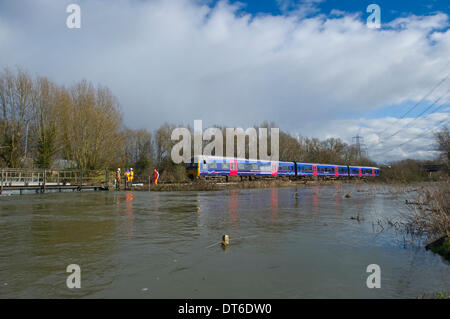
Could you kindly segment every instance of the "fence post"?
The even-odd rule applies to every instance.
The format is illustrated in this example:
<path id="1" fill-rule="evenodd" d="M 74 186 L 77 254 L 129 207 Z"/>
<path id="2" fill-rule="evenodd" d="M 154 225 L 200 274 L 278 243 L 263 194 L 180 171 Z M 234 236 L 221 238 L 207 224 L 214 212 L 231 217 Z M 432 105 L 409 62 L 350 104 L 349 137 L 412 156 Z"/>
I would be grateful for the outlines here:
<path id="1" fill-rule="evenodd" d="M 2 194 L 3 190 L 3 180 L 4 170 L 2 167 L 1 172 L 1 181 L 0 190 L 0 194 Z"/>
<path id="2" fill-rule="evenodd" d="M 149 180 L 148 178 L 149 182 L 148 186 L 149 185 L 148 187 L 150 192 L 151 184 L 151 176 L 149 176 Z"/>
<path id="3" fill-rule="evenodd" d="M 45 193 L 46 181 L 46 170 L 44 170 L 43 181 L 43 183 L 42 192 Z"/>
<path id="4" fill-rule="evenodd" d="M 81 191 L 83 183 L 82 181 L 83 177 L 83 173 L 81 169 L 80 172 L 80 183 L 79 190 Z"/>

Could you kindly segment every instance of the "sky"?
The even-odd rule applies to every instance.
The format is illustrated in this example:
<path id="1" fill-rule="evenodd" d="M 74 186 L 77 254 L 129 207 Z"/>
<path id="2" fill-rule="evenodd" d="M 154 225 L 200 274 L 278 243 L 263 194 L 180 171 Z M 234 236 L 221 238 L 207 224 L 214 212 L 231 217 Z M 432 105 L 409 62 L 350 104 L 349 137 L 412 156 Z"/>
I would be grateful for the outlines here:
<path id="1" fill-rule="evenodd" d="M 215 124 L 247 128 L 266 121 L 275 122 L 280 129 L 299 136 L 324 138 L 338 137 L 350 144 L 357 134 L 363 137 L 370 157 L 380 163 L 410 158 L 430 159 L 436 156 L 433 143 L 433 132 L 450 122 L 450 25 L 450 2 L 445 0 L 414 1 L 286 0 L 249 1 L 197 0 L 72 0 L 68 1 L 38 0 L 0 1 L 0 67 L 20 67 L 32 74 L 46 76 L 59 84 L 70 85 L 82 79 L 108 86 L 120 101 L 126 125 L 133 128 L 155 129 L 165 122 L 193 126 L 193 120 L 202 119 L 204 129 Z M 67 5 L 77 3 L 81 9 L 81 29 L 67 29 Z M 366 22 L 371 13 L 366 10 L 371 2 L 380 6 L 381 29 L 369 28 Z"/>

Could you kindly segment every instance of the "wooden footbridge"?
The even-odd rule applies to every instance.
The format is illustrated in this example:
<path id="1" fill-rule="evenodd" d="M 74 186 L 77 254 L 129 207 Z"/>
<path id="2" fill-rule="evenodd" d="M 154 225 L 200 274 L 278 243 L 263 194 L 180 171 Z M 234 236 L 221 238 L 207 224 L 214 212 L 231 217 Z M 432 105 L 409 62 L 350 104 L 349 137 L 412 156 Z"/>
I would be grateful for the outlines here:
<path id="1" fill-rule="evenodd" d="M 11 193 L 21 193 L 19 194 L 32 193 L 59 192 L 93 190 L 91 191 L 107 190 L 111 184 L 109 178 L 111 174 L 106 170 L 101 171 L 85 170 L 55 170 L 33 169 L 20 169 L 2 168 L 0 180 L 0 194 Z"/>

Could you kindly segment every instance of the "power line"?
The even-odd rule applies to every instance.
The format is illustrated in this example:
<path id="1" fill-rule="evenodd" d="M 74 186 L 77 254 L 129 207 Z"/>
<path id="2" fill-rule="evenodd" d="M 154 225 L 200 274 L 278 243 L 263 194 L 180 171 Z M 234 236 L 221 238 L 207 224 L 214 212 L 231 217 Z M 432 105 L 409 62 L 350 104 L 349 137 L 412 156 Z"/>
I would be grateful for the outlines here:
<path id="1" fill-rule="evenodd" d="M 397 131 L 394 133 L 384 138 L 385 139 L 391 138 L 392 137 L 396 135 L 401 131 L 408 126 L 413 122 L 423 115 L 430 109 L 445 96 L 450 92 L 450 88 L 443 96 L 441 96 L 437 99 L 430 105 L 421 113 Z M 444 103 L 443 103 L 431 112 L 428 115 L 432 114 L 446 104 Z"/>
<path id="2" fill-rule="evenodd" d="M 432 127 L 425 131 L 420 133 L 412 138 L 400 144 L 389 147 L 388 150 L 384 150 L 379 152 L 375 154 L 375 156 L 384 153 L 389 152 L 396 148 L 400 147 L 411 142 L 411 141 L 415 140 L 421 136 L 422 136 L 432 130 L 440 127 L 442 123 L 449 121 L 448 118 L 437 123 L 437 127 Z"/>
<path id="3" fill-rule="evenodd" d="M 410 121 L 399 130 L 393 134 L 391 134 L 388 138 L 392 137 L 396 135 L 401 131 L 412 123 L 425 113 L 443 97 L 444 96 L 441 96 L 429 106 L 420 114 L 415 118 Z M 443 103 L 437 107 L 430 113 L 428 115 L 432 114 L 439 110 L 442 106 L 446 105 L 446 102 Z M 373 146 L 375 147 L 382 143 L 383 140 L 387 139 L 386 137 L 385 139 L 381 139 Z M 446 93 L 450 92 L 450 88 Z"/>
<path id="4" fill-rule="evenodd" d="M 440 81 L 435 87 L 433 87 L 431 91 L 427 94 L 417 103 L 405 113 L 404 113 L 400 119 L 402 119 L 413 110 L 422 102 L 437 88 L 448 79 L 449 75 L 448 75 Z"/>
<path id="5" fill-rule="evenodd" d="M 441 85 L 447 80 L 450 75 L 450 73 L 448 73 L 445 77 L 440 80 L 429 92 L 424 95 L 420 101 L 415 104 L 406 112 L 397 120 L 400 120 L 404 118 L 404 117 L 412 111 L 425 100 Z M 384 134 L 389 128 L 387 128 L 380 133 L 378 134 L 380 135 Z"/>
<path id="6" fill-rule="evenodd" d="M 400 144 L 389 147 L 387 150 L 384 150 L 380 151 L 371 156 L 376 156 L 381 154 L 390 152 L 396 148 L 398 148 L 404 145 L 409 143 L 414 140 L 415 140 L 421 136 L 425 135 L 426 134 L 430 131 L 434 129 L 437 129 L 442 126 L 443 123 L 450 121 L 449 119 L 445 119 L 437 123 L 437 126 L 438 127 L 434 126 L 425 131 L 420 133 L 412 138 Z"/>

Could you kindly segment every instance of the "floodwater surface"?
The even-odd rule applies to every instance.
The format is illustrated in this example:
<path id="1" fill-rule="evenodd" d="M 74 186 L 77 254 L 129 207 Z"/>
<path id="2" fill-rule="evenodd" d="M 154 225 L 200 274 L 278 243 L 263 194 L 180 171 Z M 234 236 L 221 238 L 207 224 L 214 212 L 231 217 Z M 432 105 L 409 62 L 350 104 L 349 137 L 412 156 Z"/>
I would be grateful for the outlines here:
<path id="1" fill-rule="evenodd" d="M 323 298 L 413 298 L 426 294 L 450 290 L 450 265 L 439 256 L 414 245 L 406 245 L 401 234 L 378 226 L 377 221 L 384 218 L 398 219 L 401 213 L 407 212 L 403 199 L 386 191 L 357 191 L 355 185 L 317 187 L 229 190 L 209 192 L 92 192 L 7 196 L 0 197 L 0 298 Z M 81 288 L 69 289 L 66 284 L 67 276 L 66 267 L 75 263 L 81 267 Z M 366 282 L 369 275 L 366 267 L 371 264 L 378 264 L 381 270 L 381 288 L 368 289 Z M 222 249 L 220 242 L 223 234 L 230 235 L 229 249 Z M 362 217 L 360 221 L 350 218 L 358 214 Z M 343 196 L 352 191 L 350 199 Z"/>

